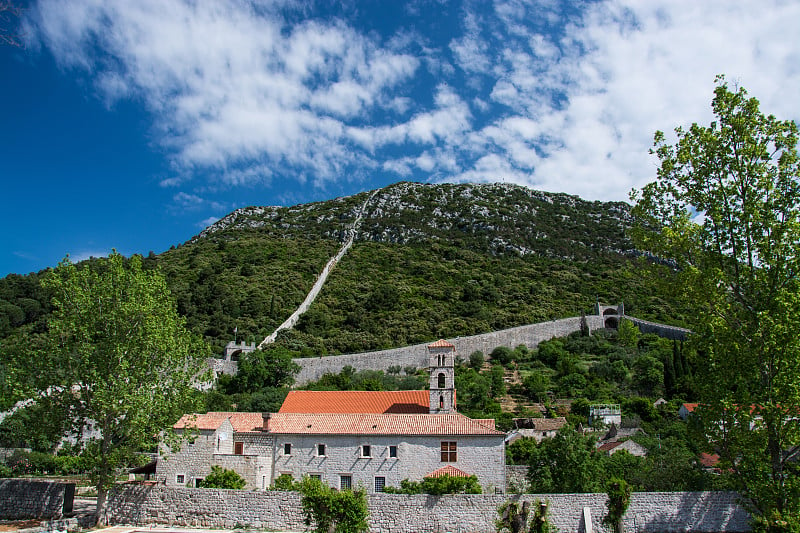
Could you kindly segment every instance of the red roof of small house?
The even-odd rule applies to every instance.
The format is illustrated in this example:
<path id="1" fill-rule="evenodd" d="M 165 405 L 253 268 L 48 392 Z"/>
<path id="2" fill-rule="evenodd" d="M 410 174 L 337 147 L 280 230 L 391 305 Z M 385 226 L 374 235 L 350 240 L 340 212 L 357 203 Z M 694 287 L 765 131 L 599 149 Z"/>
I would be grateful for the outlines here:
<path id="1" fill-rule="evenodd" d="M 623 443 L 620 441 L 613 441 L 615 442 L 610 442 L 603 444 L 596 449 L 600 450 L 598 451 L 609 452 Z"/>
<path id="2" fill-rule="evenodd" d="M 443 414 L 339 414 L 277 413 L 272 415 L 269 424 L 269 433 L 282 434 L 340 435 L 377 435 L 446 436 L 469 435 L 504 436 L 503 432 L 497 431 L 494 426 L 494 421 L 471 419 L 459 413 Z"/>
<path id="3" fill-rule="evenodd" d="M 434 478 L 438 478 L 447 475 L 454 477 L 459 477 L 466 478 L 471 476 L 467 473 L 451 465 L 446 465 L 426 475 L 425 477 Z"/>
<path id="4" fill-rule="evenodd" d="M 195 428 L 199 430 L 217 430 L 225 420 L 229 419 L 235 431 L 240 432 L 246 432 L 258 430 L 263 424 L 263 418 L 261 413 L 235 412 L 211 412 L 202 414 L 185 414 L 181 418 L 173 427 L 175 429 Z"/>
<path id="5" fill-rule="evenodd" d="M 327 413 L 418 414 L 429 413 L 429 406 L 430 398 L 428 390 L 419 391 L 290 391 L 279 410 L 280 413 Z"/>
<path id="6" fill-rule="evenodd" d="M 683 403 L 682 405 L 688 413 L 692 413 L 698 406 L 700 404 L 696 403 Z"/>
<path id="7" fill-rule="evenodd" d="M 704 452 L 700 454 L 699 460 L 702 466 L 706 468 L 711 468 L 716 467 L 720 460 L 720 456 L 717 454 L 710 454 Z"/>
<path id="8" fill-rule="evenodd" d="M 455 346 L 447 341 L 441 339 L 437 341 L 428 345 L 428 348 L 455 348 Z"/>

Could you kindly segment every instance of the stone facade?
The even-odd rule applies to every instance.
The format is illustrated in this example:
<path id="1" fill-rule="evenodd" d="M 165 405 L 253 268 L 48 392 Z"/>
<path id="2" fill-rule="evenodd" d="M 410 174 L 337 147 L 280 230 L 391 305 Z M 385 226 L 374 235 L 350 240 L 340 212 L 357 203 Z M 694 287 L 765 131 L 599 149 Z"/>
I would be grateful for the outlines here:
<path id="1" fill-rule="evenodd" d="M 268 530 L 305 530 L 299 493 L 239 491 L 208 489 L 173 489 L 159 486 L 121 485 L 109 496 L 106 519 L 111 523 L 144 526 L 154 524 L 216 528 L 232 528 L 238 525 Z M 540 500 L 549 502 L 551 522 L 561 531 L 586 531 L 587 525 L 584 521 L 584 509 L 588 508 L 593 530 L 604 530 L 599 524 L 606 511 L 607 496 L 603 494 L 491 495 L 448 495 L 444 496 L 416 495 L 372 494 L 367 496 L 369 512 L 370 532 L 402 533 L 458 531 L 475 533 L 494 532 L 498 507 L 509 500 L 534 502 Z M 739 504 L 738 494 L 728 492 L 677 492 L 673 493 L 634 493 L 624 520 L 625 531 L 652 533 L 668 531 L 690 531 L 700 533 L 749 532 L 749 516 Z"/>
<path id="2" fill-rule="evenodd" d="M 75 489 L 75 483 L 60 483 L 22 479 L 0 479 L 0 519 L 9 520 L 32 519 L 59 519 L 72 512 Z"/>
<path id="3" fill-rule="evenodd" d="M 197 434 L 182 442 L 178 451 L 171 451 L 162 444 L 162 452 L 157 464 L 156 479 L 169 487 L 194 487 L 211 472 L 211 466 L 219 466 L 226 469 L 235 470 L 247 481 L 246 489 L 266 489 L 272 482 L 273 437 L 266 435 L 242 434 L 235 432 L 230 420 L 224 420 L 216 430 L 200 429 Z"/>
<path id="4" fill-rule="evenodd" d="M 403 479 L 421 481 L 423 477 L 448 464 L 475 475 L 485 492 L 505 491 L 504 445 L 502 436 L 463 436 L 459 437 L 405 436 L 296 435 L 292 436 L 276 436 L 278 454 L 275 460 L 275 475 L 290 474 L 297 480 L 304 475 L 317 475 L 327 484 L 336 488 L 343 488 L 343 475 L 352 488 L 364 487 L 368 493 L 380 492 L 380 487 L 387 486 L 399 487 Z M 441 445 L 443 441 L 456 443 L 456 460 L 452 462 L 442 462 Z M 325 456 L 318 456 L 319 444 L 325 445 Z M 363 457 L 364 445 L 369 447 L 369 457 Z M 290 454 L 284 454 L 285 444 L 289 444 Z M 395 457 L 391 457 L 392 451 L 389 447 L 395 447 Z M 383 478 L 377 481 L 380 485 L 376 488 L 376 478 Z"/>

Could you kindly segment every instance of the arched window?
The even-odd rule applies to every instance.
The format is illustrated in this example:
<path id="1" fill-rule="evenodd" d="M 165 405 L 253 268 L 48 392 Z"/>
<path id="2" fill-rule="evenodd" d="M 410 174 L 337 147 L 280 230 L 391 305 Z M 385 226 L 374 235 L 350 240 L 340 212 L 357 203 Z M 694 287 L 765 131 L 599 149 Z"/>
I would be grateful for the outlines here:
<path id="1" fill-rule="evenodd" d="M 445 375 L 444 373 L 439 373 L 438 376 L 438 388 L 445 388 L 446 384 L 446 380 Z"/>
<path id="2" fill-rule="evenodd" d="M 443 395 L 440 395 L 439 400 L 439 409 L 444 409 L 444 399 Z"/>

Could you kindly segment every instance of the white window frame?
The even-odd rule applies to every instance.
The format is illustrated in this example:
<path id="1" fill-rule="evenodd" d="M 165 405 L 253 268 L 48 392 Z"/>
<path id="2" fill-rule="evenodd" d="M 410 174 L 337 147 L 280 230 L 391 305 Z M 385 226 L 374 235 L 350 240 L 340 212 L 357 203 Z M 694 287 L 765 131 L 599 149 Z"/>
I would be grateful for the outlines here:
<path id="1" fill-rule="evenodd" d="M 339 475 L 339 490 L 352 490 L 353 484 L 353 477 L 351 473 L 345 473 Z M 347 477 L 347 487 L 343 486 L 345 485 L 344 481 Z"/>
<path id="2" fill-rule="evenodd" d="M 381 493 L 385 492 L 386 482 L 386 480 L 385 476 L 375 476 L 374 481 L 373 488 L 375 493 Z M 378 490 L 378 480 L 382 480 L 380 490 Z"/>
<path id="3" fill-rule="evenodd" d="M 399 457 L 399 447 L 396 445 L 389 445 L 387 448 L 387 457 L 395 459 Z M 392 449 L 394 449 L 394 455 L 392 455 Z"/>
<path id="4" fill-rule="evenodd" d="M 283 455 L 288 456 L 292 455 L 292 445 L 290 442 L 286 442 L 284 443 L 283 444 Z M 287 452 L 287 446 L 289 451 Z"/>
<path id="5" fill-rule="evenodd" d="M 369 444 L 362 444 L 360 447 L 360 457 L 365 458 L 372 458 L 372 446 Z"/>
<path id="6" fill-rule="evenodd" d="M 316 455 L 319 457 L 327 457 L 327 445 L 324 443 L 317 443 L 316 446 Z M 320 450 L 324 451 L 320 454 Z"/>
<path id="7" fill-rule="evenodd" d="M 186 484 L 187 476 L 185 473 L 176 473 L 176 484 L 184 485 Z"/>

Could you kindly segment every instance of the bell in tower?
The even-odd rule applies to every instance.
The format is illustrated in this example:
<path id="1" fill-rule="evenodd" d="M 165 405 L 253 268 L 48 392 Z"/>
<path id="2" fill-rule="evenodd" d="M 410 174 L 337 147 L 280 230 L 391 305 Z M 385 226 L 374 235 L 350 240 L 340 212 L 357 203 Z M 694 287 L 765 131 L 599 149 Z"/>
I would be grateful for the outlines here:
<path id="1" fill-rule="evenodd" d="M 440 340 L 428 345 L 429 357 L 430 385 L 430 413 L 434 414 L 449 413 L 455 412 L 455 387 L 454 382 L 455 346 L 444 340 Z"/>

